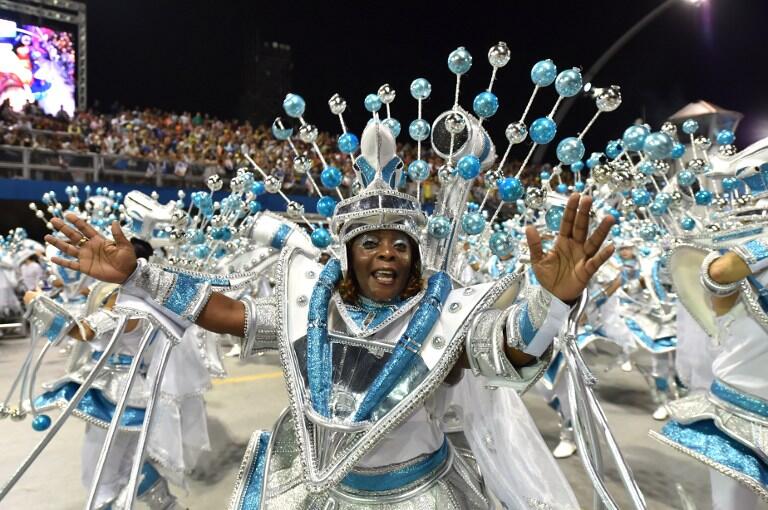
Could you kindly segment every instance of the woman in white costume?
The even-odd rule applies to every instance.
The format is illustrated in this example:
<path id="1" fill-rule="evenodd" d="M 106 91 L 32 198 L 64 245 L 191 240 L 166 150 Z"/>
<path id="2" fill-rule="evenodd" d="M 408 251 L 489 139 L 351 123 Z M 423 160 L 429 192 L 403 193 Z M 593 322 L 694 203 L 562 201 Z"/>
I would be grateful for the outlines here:
<path id="1" fill-rule="evenodd" d="M 156 510 L 175 509 L 175 498 L 171 495 L 166 479 L 185 489 L 185 475 L 194 467 L 201 452 L 209 449 L 205 405 L 202 395 L 210 386 L 209 376 L 191 341 L 172 351 L 161 387 L 161 399 L 157 401 L 148 447 L 148 459 L 143 466 L 138 498 Z M 128 370 L 147 326 L 138 320 L 130 320 L 118 341 L 119 345 L 73 414 L 87 423 L 81 461 L 82 482 L 86 489 L 92 486 L 100 453 L 119 397 L 128 381 Z M 36 414 L 65 406 L 92 370 L 117 326 L 117 314 L 112 311 L 117 297 L 118 286 L 98 283 L 90 300 L 89 313 L 78 322 L 84 327 L 74 327 L 69 334 L 80 341 L 72 352 L 67 373 L 62 377 L 43 385 L 45 392 L 35 399 Z M 122 500 L 135 454 L 148 396 L 158 369 L 158 354 L 168 340 L 163 337 L 144 357 L 144 367 L 134 381 L 113 447 L 106 460 L 95 497 L 95 508 L 124 509 Z M 136 255 L 144 260 L 153 254 L 148 243 L 134 239 L 130 243 Z M 47 415 L 38 415 L 32 425 L 38 430 L 45 430 L 50 422 Z M 34 293 L 28 293 L 24 301 L 36 299 Z"/>
<path id="2" fill-rule="evenodd" d="M 763 237 L 740 242 L 722 255 L 717 251 L 709 252 L 701 264 L 700 275 L 693 269 L 706 251 L 690 245 L 682 245 L 674 250 L 672 256 L 672 273 L 680 297 L 691 315 L 710 331 L 719 346 L 712 365 L 713 380 L 707 392 L 699 392 L 669 404 L 671 421 L 654 437 L 710 466 L 713 507 L 718 510 L 735 508 L 746 510 L 757 508 L 758 498 L 768 501 L 768 455 L 765 450 L 765 438 L 768 433 L 768 379 L 764 373 L 768 359 L 768 306 L 764 290 L 768 280 L 768 239 Z M 755 231 L 753 226 L 740 231 L 747 237 Z M 739 231 L 728 236 L 739 236 Z"/>
<path id="3" fill-rule="evenodd" d="M 485 486 L 468 459 L 447 442 L 439 426 L 440 383 L 477 377 L 476 392 L 488 386 L 509 386 L 524 392 L 547 365 L 552 340 L 568 314 L 568 303 L 578 298 L 592 275 L 612 253 L 612 246 L 599 249 L 612 224 L 606 218 L 592 236 L 587 236 L 591 199 L 572 195 L 565 209 L 559 236 L 552 250 L 544 256 L 537 230 L 527 230 L 533 269 L 541 286 L 519 290 L 519 275 L 508 275 L 494 283 L 454 290 L 446 273 L 434 270 L 424 289 L 420 227 L 426 222 L 418 201 L 394 188 L 399 160 L 390 130 L 376 121 L 366 127 L 356 165 L 369 171 L 364 191 L 337 204 L 332 227 L 343 245 L 341 256 L 322 267 L 315 262 L 316 252 L 287 245 L 278 264 L 276 295 L 270 298 L 233 300 L 213 290 L 237 287 L 238 281 L 192 273 L 170 271 L 136 260 L 119 228 L 112 229 L 115 242 L 109 242 L 80 218 L 68 216 L 75 229 L 54 218 L 53 225 L 70 239 L 70 244 L 50 235 L 45 239 L 75 259 L 53 259 L 57 263 L 83 271 L 100 280 L 125 283 L 122 291 L 142 297 L 164 315 L 181 323 L 194 323 L 213 331 L 244 337 L 243 355 L 263 349 L 280 349 L 291 401 L 290 410 L 279 419 L 273 431 L 253 434 L 232 504 L 236 508 L 311 508 L 320 503 L 341 508 L 407 508 L 416 502 L 442 508 L 488 508 L 494 498 L 513 504 L 551 504 L 556 508 L 576 507 L 569 487 L 553 487 L 551 474 L 535 470 L 517 474 L 529 483 L 512 488 L 498 472 L 491 476 L 496 449 L 485 443 L 471 442 L 482 470 L 488 473 Z M 518 459 L 523 464 L 547 459 Z"/>

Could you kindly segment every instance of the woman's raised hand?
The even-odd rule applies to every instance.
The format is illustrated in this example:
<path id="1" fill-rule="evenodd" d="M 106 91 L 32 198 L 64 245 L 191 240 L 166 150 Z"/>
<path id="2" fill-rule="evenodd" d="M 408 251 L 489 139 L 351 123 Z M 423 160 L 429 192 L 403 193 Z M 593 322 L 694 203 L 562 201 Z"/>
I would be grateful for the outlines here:
<path id="1" fill-rule="evenodd" d="M 604 219 L 592 234 L 588 236 L 589 218 L 592 200 L 589 196 L 580 197 L 576 192 L 569 197 L 561 222 L 560 231 L 551 250 L 544 254 L 540 235 L 535 227 L 529 226 L 525 232 L 529 246 L 532 266 L 536 277 L 542 286 L 562 301 L 567 302 L 577 299 L 588 284 L 589 280 L 610 257 L 614 249 L 613 245 L 601 246 L 609 233 L 614 220 L 609 216 Z"/>
<path id="2" fill-rule="evenodd" d="M 113 222 L 111 226 L 114 241 L 107 240 L 85 221 L 73 213 L 69 213 L 64 216 L 75 228 L 69 225 L 60 218 L 53 218 L 51 222 L 55 229 L 65 235 L 70 241 L 51 235 L 45 235 L 45 241 L 76 260 L 53 257 L 52 262 L 67 268 L 84 273 L 94 278 L 106 282 L 122 284 L 135 270 L 137 262 L 133 246 L 123 233 L 117 221 Z"/>

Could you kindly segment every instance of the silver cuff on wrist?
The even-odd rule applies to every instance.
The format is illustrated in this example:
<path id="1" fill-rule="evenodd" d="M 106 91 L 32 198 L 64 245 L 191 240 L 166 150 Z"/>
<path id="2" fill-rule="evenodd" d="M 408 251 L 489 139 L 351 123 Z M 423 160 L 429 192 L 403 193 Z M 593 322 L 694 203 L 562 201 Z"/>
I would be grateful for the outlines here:
<path id="1" fill-rule="evenodd" d="M 712 294 L 719 297 L 724 297 L 732 295 L 740 290 L 741 281 L 739 281 L 727 284 L 722 284 L 717 282 L 712 279 L 709 273 L 710 267 L 714 261 L 718 259 L 721 255 L 718 252 L 714 251 L 708 254 L 704 259 L 701 265 L 700 276 L 700 280 L 703 286 Z"/>

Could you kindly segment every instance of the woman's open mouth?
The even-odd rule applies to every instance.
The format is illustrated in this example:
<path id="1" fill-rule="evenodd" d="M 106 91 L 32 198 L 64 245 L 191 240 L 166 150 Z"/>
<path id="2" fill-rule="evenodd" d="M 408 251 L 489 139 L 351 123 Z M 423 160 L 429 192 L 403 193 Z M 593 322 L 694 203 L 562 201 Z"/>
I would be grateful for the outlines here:
<path id="1" fill-rule="evenodd" d="M 371 275 L 376 282 L 383 285 L 392 285 L 395 281 L 397 277 L 397 272 L 391 269 L 379 269 L 372 272 Z"/>

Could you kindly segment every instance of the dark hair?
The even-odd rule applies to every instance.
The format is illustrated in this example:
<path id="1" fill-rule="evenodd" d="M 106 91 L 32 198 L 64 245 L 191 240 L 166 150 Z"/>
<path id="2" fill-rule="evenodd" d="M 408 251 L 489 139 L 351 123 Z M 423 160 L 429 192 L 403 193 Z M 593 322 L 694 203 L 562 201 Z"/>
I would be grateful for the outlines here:
<path id="1" fill-rule="evenodd" d="M 141 258 L 148 259 L 153 255 L 154 251 L 151 245 L 147 242 L 141 239 L 135 237 L 130 239 L 132 245 L 137 258 Z"/>
<path id="2" fill-rule="evenodd" d="M 412 239 L 408 238 L 413 255 L 410 271 L 410 275 L 405 287 L 399 296 L 400 299 L 407 299 L 417 294 L 423 289 L 424 285 L 421 263 L 417 247 Z M 348 268 L 346 276 L 338 283 L 337 288 L 343 301 L 350 303 L 356 303 L 359 295 L 359 289 L 353 267 L 351 254 L 348 247 L 347 252 Z"/>

